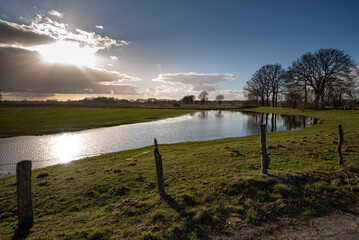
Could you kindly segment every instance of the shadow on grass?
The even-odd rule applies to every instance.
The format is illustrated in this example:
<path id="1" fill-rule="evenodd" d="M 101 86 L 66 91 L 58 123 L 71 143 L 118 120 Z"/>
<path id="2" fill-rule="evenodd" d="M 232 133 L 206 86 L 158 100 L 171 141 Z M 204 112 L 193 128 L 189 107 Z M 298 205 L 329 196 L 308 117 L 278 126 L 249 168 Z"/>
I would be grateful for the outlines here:
<path id="1" fill-rule="evenodd" d="M 28 236 L 30 232 L 30 227 L 26 228 L 22 228 L 18 227 L 15 231 L 14 234 L 11 239 L 13 240 L 26 239 Z"/>
<path id="2" fill-rule="evenodd" d="M 189 233 L 195 232 L 200 239 L 211 239 L 208 235 L 202 228 L 193 218 L 194 217 L 187 213 L 186 214 L 185 207 L 180 205 L 175 199 L 168 195 L 167 194 L 164 198 L 165 202 L 174 210 L 185 220 L 185 225 L 186 227 L 185 232 L 180 233 L 179 239 L 186 239 L 190 237 L 186 235 Z"/>

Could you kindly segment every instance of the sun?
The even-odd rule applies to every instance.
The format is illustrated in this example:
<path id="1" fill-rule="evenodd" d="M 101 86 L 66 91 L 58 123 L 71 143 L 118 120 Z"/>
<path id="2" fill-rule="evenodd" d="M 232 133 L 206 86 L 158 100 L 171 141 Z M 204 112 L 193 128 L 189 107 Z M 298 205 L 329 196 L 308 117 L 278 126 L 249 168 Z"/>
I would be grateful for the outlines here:
<path id="1" fill-rule="evenodd" d="M 45 62 L 52 63 L 70 64 L 78 66 L 94 66 L 96 61 L 95 51 L 91 47 L 87 46 L 81 46 L 76 42 L 63 41 L 59 41 L 53 44 L 37 46 L 35 50 L 39 52 Z"/>

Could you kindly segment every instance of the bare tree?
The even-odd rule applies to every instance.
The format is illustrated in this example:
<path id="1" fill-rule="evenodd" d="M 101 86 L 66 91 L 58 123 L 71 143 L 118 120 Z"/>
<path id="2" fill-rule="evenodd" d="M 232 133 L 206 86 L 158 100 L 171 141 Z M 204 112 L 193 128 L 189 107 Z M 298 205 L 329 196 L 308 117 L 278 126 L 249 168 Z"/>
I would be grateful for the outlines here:
<path id="1" fill-rule="evenodd" d="M 224 99 L 224 95 L 220 94 L 216 96 L 216 100 L 219 104 L 223 104 L 222 103 Z"/>
<path id="2" fill-rule="evenodd" d="M 284 80 L 285 72 L 282 68 L 280 64 L 269 64 L 264 66 L 259 70 L 262 71 L 266 78 L 266 82 L 270 85 L 268 87 L 272 96 L 272 106 L 277 106 L 278 100 L 278 95 L 280 92 L 284 84 Z"/>
<path id="3" fill-rule="evenodd" d="M 301 81 L 309 86 L 313 90 L 315 97 L 314 103 L 316 108 L 319 108 L 319 103 L 324 107 L 325 96 L 331 86 L 338 85 L 343 85 L 353 80 L 350 75 L 350 67 L 354 65 L 354 62 L 350 56 L 339 50 L 330 48 L 328 49 L 321 49 L 312 53 L 310 51 L 291 63 L 293 64 L 288 68 L 294 80 Z"/>
<path id="4" fill-rule="evenodd" d="M 209 95 L 207 91 L 203 91 L 199 94 L 198 98 L 200 99 L 201 104 L 205 104 L 208 99 L 208 95 Z"/>
<path id="5" fill-rule="evenodd" d="M 271 96 L 272 106 L 277 106 L 278 99 L 278 95 L 280 91 L 284 84 L 284 80 L 283 82 L 285 72 L 282 68 L 280 64 L 269 64 L 264 66 L 263 66 L 257 71 L 253 74 L 251 80 L 247 81 L 247 85 L 244 89 L 248 98 L 251 97 L 256 97 L 261 100 L 262 106 L 266 105 L 269 106 L 269 100 Z"/>
<path id="6" fill-rule="evenodd" d="M 269 104 L 269 85 L 266 78 L 262 71 L 258 70 L 252 75 L 251 80 L 247 81 L 247 85 L 244 89 L 246 93 L 247 97 L 250 96 L 256 96 L 261 101 L 261 105 L 264 106 Z"/>

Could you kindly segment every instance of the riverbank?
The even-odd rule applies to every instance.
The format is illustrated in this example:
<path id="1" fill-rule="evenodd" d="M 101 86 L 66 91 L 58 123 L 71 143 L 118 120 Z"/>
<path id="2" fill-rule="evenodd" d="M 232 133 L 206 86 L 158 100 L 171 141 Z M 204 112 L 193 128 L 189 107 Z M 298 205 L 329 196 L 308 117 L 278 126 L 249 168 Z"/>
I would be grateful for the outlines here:
<path id="1" fill-rule="evenodd" d="M 63 107 L 54 108 L 48 107 L 0 107 L 0 137 L 8 137 L 30 135 L 39 135 L 73 131 L 78 131 L 88 129 L 103 127 L 152 121 L 166 118 L 179 116 L 188 113 L 196 112 L 198 110 L 185 109 L 143 109 L 137 108 L 133 109 L 129 108 L 85 108 Z"/>
<path id="2" fill-rule="evenodd" d="M 278 221 L 287 224 L 301 224 L 314 216 L 323 215 L 337 208 L 345 208 L 359 200 L 359 151 L 359 111 L 301 111 L 278 108 L 258 108 L 253 111 L 310 116 L 320 119 L 323 123 L 298 131 L 268 133 L 267 138 L 268 151 L 271 161 L 268 175 L 261 175 L 259 168 L 260 161 L 258 136 L 166 145 L 160 145 L 159 149 L 163 159 L 167 197 L 164 201 L 158 196 L 156 188 L 155 166 L 151 147 L 115 153 L 85 159 L 33 171 L 33 197 L 35 224 L 28 232 L 16 232 L 18 236 L 27 235 L 28 239 L 112 239 L 120 238 L 137 239 L 204 239 L 233 234 L 246 234 L 246 226 L 253 224 L 262 224 L 268 221 Z M 0 179 L 0 232 L 4 233 L 0 238 L 9 239 L 14 235 L 17 220 L 16 213 L 15 176 Z M 336 153 L 337 124 L 342 124 L 345 133 L 344 152 L 344 166 L 339 166 Z M 273 231 L 273 225 L 267 229 L 263 228 L 264 232 Z M 48 173 L 46 177 L 36 178 L 42 173 Z"/>

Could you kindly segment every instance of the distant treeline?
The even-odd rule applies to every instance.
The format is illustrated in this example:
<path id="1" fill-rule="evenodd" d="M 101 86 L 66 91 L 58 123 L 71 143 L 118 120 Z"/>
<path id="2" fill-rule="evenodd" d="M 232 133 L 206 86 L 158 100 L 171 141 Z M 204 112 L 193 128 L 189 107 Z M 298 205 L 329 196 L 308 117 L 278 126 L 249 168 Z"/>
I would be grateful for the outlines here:
<path id="1" fill-rule="evenodd" d="M 11 101 L 5 100 L 1 102 L 3 106 L 9 105 L 23 107 L 23 106 L 34 107 L 39 106 L 62 107 L 69 107 L 67 106 L 76 107 L 127 107 L 131 108 L 142 107 L 151 107 L 155 108 L 162 107 L 179 107 L 182 105 L 186 105 L 188 104 L 182 100 L 184 99 L 179 100 L 159 99 L 154 98 L 142 99 L 131 100 L 125 99 L 120 99 L 112 97 L 93 97 L 89 98 L 85 98 L 81 100 L 69 100 L 65 101 L 53 100 L 31 100 Z M 245 101 L 236 100 L 231 101 L 223 101 L 222 105 L 242 105 Z M 210 105 L 217 104 L 219 101 L 208 101 L 207 99 L 206 105 Z M 196 105 L 203 105 L 203 102 L 194 100 L 191 104 Z"/>

